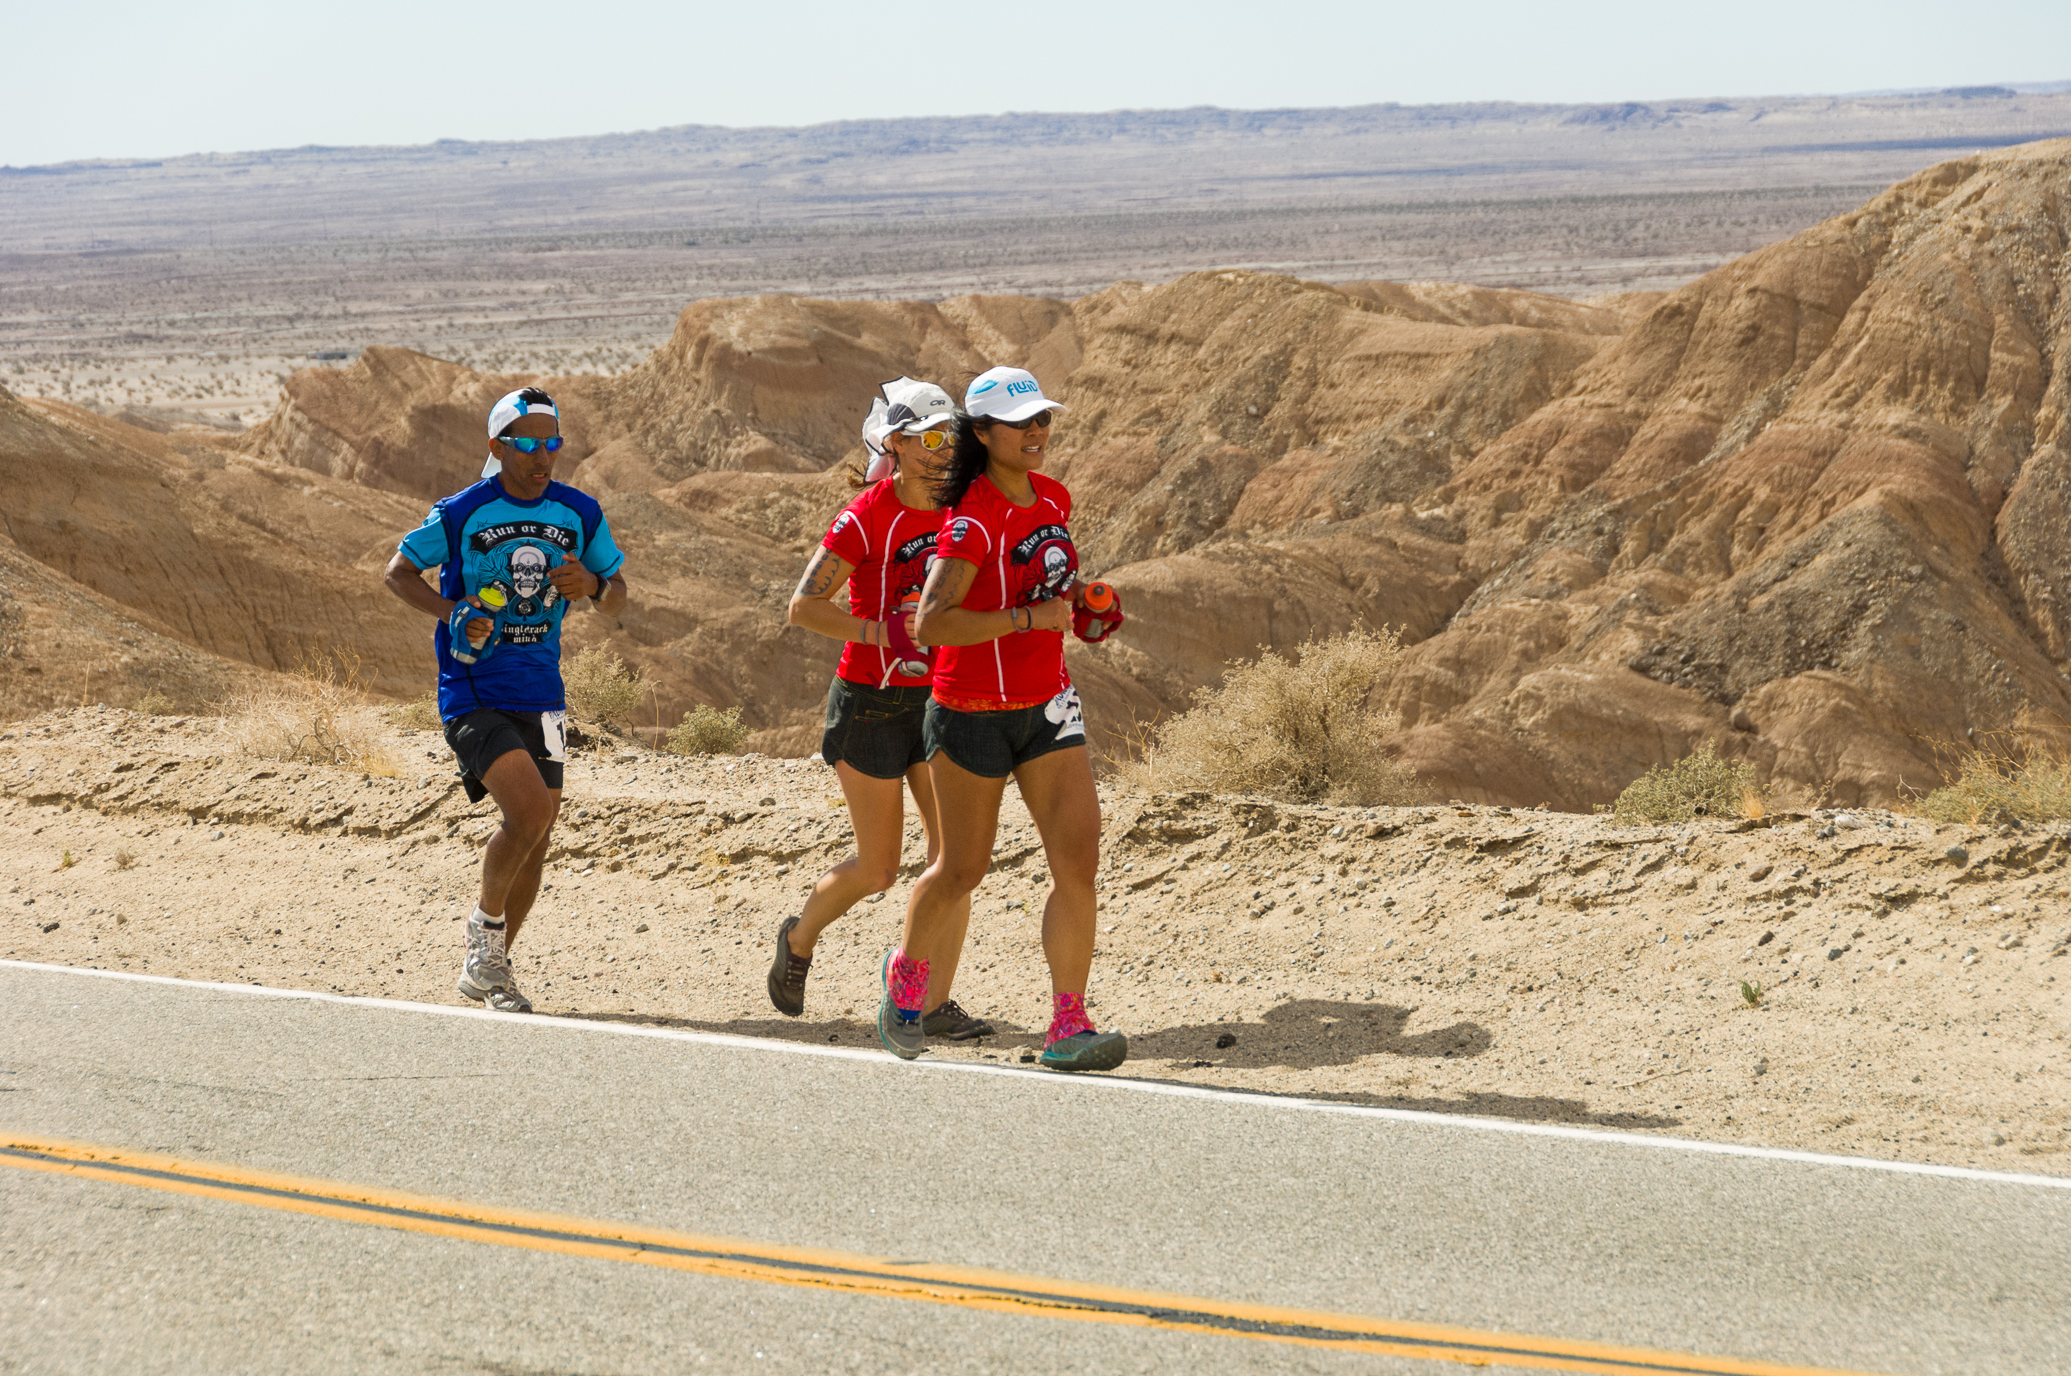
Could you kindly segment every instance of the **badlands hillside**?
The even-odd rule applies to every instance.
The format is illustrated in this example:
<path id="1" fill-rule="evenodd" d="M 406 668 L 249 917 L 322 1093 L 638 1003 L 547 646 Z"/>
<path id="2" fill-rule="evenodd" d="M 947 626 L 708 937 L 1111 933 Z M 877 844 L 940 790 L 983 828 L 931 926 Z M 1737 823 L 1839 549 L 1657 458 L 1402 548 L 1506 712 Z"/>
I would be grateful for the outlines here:
<path id="1" fill-rule="evenodd" d="M 1230 659 L 1357 625 L 1399 627 L 1411 648 L 1404 672 L 1379 688 L 1403 725 L 1383 746 L 1425 776 L 1434 799 L 1587 810 L 1645 769 L 1711 739 L 1797 796 L 1886 805 L 1937 781 L 1937 750 L 1995 731 L 2046 733 L 2066 718 L 2065 381 L 2053 368 L 2062 341 L 2071 140 L 1948 161 L 1817 227 L 1736 261 L 1672 294 L 1583 301 L 1437 284 L 1321 284 L 1252 272 L 1199 272 L 1156 288 L 1124 283 L 1075 301 L 969 296 L 930 304 L 757 297 L 695 303 L 662 348 L 621 376 L 541 379 L 568 403 L 571 480 L 600 493 L 629 552 L 636 599 L 621 622 L 576 618 L 575 643 L 608 642 L 655 686 L 643 718 L 666 724 L 696 702 L 740 703 L 766 754 L 807 754 L 834 647 L 782 626 L 781 608 L 810 545 L 840 502 L 862 406 L 875 382 L 903 371 L 959 385 L 988 363 L 1024 364 L 1070 404 L 1053 469 L 1073 486 L 1087 562 L 1128 590 L 1130 633 L 1074 660 L 1103 747 L 1185 702 Z M 133 698 L 160 637 L 221 675 L 343 649 L 390 695 L 413 696 L 428 683 L 422 636 L 374 584 L 395 535 L 477 471 L 486 401 L 518 382 L 399 350 L 371 349 L 350 368 L 295 374 L 274 413 L 239 439 L 146 433 L 53 403 L 5 404 L 9 594 L 25 608 L 29 650 L 4 668 L 20 706 Z M 106 688 L 80 683 L 83 639 Z"/>

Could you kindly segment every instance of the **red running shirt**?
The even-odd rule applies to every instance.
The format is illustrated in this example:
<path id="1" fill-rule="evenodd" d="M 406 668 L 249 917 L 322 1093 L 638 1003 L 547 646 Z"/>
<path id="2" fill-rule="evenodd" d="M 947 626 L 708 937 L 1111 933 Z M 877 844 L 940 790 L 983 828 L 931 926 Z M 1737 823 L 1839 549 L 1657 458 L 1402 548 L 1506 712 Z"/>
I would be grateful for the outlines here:
<path id="1" fill-rule="evenodd" d="M 821 545 L 853 567 L 848 586 L 851 613 L 866 620 L 885 621 L 904 602 L 917 600 L 934 557 L 941 517 L 937 511 L 911 509 L 900 502 L 889 477 L 862 492 L 834 519 Z M 897 653 L 888 647 L 846 641 L 837 672 L 845 680 L 869 685 L 918 686 L 931 683 L 931 673 L 912 675 L 896 670 Z"/>
<path id="2" fill-rule="evenodd" d="M 1074 582 L 1079 562 L 1067 528 L 1072 502 L 1064 485 L 1039 473 L 1031 473 L 1036 501 L 1027 508 L 1015 506 L 984 474 L 974 481 L 961 503 L 942 512 L 936 557 L 962 559 L 977 566 L 977 574 L 961 606 L 974 611 L 991 611 L 1032 605 L 1060 597 Z M 934 698 L 958 710 L 1030 706 L 1048 701 L 1071 687 L 1065 667 L 1062 631 L 1029 630 L 973 646 L 937 648 Z"/>

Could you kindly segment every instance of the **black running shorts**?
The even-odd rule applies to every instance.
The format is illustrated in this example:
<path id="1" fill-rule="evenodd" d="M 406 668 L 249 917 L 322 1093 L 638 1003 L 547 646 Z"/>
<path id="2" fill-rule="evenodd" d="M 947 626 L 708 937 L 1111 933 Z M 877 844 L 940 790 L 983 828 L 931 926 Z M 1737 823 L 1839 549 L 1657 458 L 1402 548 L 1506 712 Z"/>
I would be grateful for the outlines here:
<path id="1" fill-rule="evenodd" d="M 926 747 L 928 759 L 941 752 L 966 771 L 989 778 L 1004 778 L 1020 765 L 1049 752 L 1085 745 L 1085 733 L 1081 706 L 1075 689 L 1068 689 L 1047 702 L 1026 708 L 973 712 L 957 711 L 930 699 L 926 714 Z"/>
<path id="2" fill-rule="evenodd" d="M 923 721 L 931 690 L 926 685 L 874 687 L 835 677 L 827 698 L 821 757 L 830 767 L 840 761 L 868 777 L 899 780 L 911 768 L 924 762 Z"/>
<path id="3" fill-rule="evenodd" d="M 479 802 L 488 792 L 481 779 L 494 762 L 511 751 L 521 750 L 532 756 L 548 789 L 560 791 L 564 784 L 566 711 L 539 713 L 476 709 L 444 723 L 444 736 L 459 761 L 463 786 L 471 802 Z"/>

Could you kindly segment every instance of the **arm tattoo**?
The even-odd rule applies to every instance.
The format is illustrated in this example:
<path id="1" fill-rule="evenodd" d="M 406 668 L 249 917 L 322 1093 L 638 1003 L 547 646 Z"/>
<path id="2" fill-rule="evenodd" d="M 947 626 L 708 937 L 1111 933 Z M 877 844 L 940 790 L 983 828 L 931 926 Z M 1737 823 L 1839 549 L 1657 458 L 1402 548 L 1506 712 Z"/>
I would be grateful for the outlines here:
<path id="1" fill-rule="evenodd" d="M 923 590 L 919 613 L 923 617 L 961 605 L 975 578 L 977 567 L 962 559 L 943 558 L 937 561 L 930 573 Z"/>
<path id="2" fill-rule="evenodd" d="M 809 563 L 797 588 L 798 595 L 813 598 L 826 598 L 842 580 L 847 570 L 845 562 L 830 550 L 823 547 L 817 551 Z"/>

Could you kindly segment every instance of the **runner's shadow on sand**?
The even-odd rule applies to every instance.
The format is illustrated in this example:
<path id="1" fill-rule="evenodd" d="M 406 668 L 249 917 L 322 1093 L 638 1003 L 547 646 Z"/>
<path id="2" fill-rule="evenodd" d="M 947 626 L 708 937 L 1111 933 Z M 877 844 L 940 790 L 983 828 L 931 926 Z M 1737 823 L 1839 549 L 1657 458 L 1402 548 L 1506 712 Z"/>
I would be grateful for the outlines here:
<path id="1" fill-rule="evenodd" d="M 1414 1033 L 1405 1031 L 1415 1010 L 1383 1004 L 1313 1000 L 1294 1000 L 1267 1011 L 1258 1022 L 1221 1022 L 1130 1032 L 1132 1056 L 1163 1059 L 1188 1059 L 1233 1069 L 1289 1068 L 1306 1069 L 1344 1065 L 1374 1054 L 1408 1058 L 1474 1058 L 1486 1052 L 1494 1041 L 1489 1031 L 1475 1022 L 1461 1022 Z"/>
<path id="2" fill-rule="evenodd" d="M 1412 1010 L 1378 1004 L 1303 1000 L 1283 1004 L 1252 1023 L 1208 1023 L 1149 1032 L 1129 1030 L 1132 1065 L 1122 1073 L 1154 1083 L 1218 1089 L 1213 1070 L 1305 1069 L 1344 1065 L 1373 1054 L 1427 1059 L 1479 1056 L 1494 1040 L 1479 1024 L 1463 1022 L 1413 1035 L 1403 1034 Z M 1597 1111 L 1584 1101 L 1551 1096 L 1469 1092 L 1455 1097 L 1368 1092 L 1275 1091 L 1245 1083 L 1226 1086 L 1244 1093 L 1434 1113 L 1639 1130 L 1681 1127 L 1682 1120 L 1653 1114 Z M 769 1016 L 714 1020 L 633 1014 L 568 1012 L 565 1016 L 608 1022 L 710 1032 L 797 1043 L 879 1049 L 874 1024 L 851 1017 L 814 1020 Z M 934 1050 L 952 1055 L 991 1052 L 1004 1064 L 1020 1064 L 1019 1052 L 1040 1050 L 1040 1032 L 995 1018 L 998 1034 L 967 1043 L 932 1043 Z M 1147 1061 L 1179 1062 L 1197 1072 L 1189 1079 L 1134 1073 Z M 1225 1035 L 1236 1038 L 1232 1046 L 1215 1045 Z"/>
<path id="3" fill-rule="evenodd" d="M 1409 1035 L 1404 1030 L 1414 1010 L 1372 1003 L 1296 1000 L 1277 1006 L 1252 1023 L 1218 1022 L 1148 1031 L 1134 1029 L 1109 1015 L 1099 1021 L 1129 1032 L 1131 1059 L 1186 1060 L 1233 1069 L 1283 1068 L 1301 1070 L 1344 1065 L 1372 1055 L 1418 1058 L 1473 1058 L 1489 1050 L 1493 1039 L 1482 1025 L 1466 1021 Z M 852 1017 L 824 1019 L 749 1016 L 720 1020 L 572 1010 L 563 1015 L 596 1021 L 667 1027 L 804 1043 L 877 1046 L 874 1024 Z M 971 1042 L 945 1044 L 945 1049 L 1041 1049 L 1039 1031 L 993 1017 L 996 1034 Z"/>

